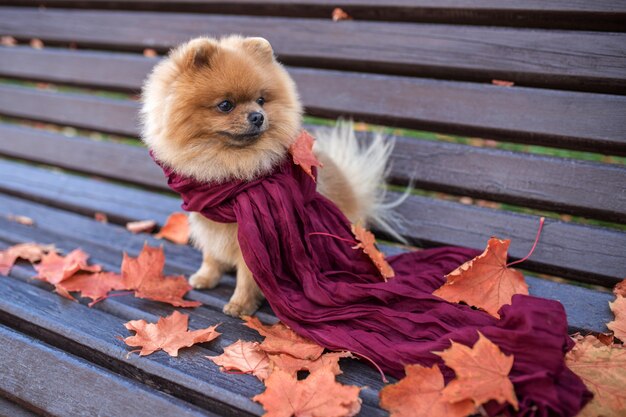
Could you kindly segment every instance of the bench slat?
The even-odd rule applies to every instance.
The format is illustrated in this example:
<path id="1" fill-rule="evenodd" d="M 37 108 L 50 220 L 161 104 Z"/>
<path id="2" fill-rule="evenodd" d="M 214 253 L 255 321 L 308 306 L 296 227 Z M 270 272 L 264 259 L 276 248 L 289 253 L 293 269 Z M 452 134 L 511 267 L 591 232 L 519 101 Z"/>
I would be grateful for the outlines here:
<path id="1" fill-rule="evenodd" d="M 130 2 L 115 2 L 108 0 L 0 0 L 2 5 L 60 7 L 108 9 L 146 10 L 232 14 L 286 16 L 290 17 L 329 18 L 334 7 L 340 7 L 346 11 L 356 20 L 384 20 L 507 26 L 624 31 L 626 19 L 626 3 L 622 0 L 598 0 L 591 2 L 580 0 L 527 0 L 522 3 L 509 0 L 389 0 L 382 4 L 379 0 L 185 0 L 137 0 Z"/>
<path id="2" fill-rule="evenodd" d="M 0 365 L 4 372 L 0 380 L 0 389 L 13 393 L 22 401 L 53 415 L 98 415 L 104 411 L 107 415 L 118 416 L 124 415 L 142 417 L 151 417 L 155 415 L 188 417 L 217 416 L 216 414 L 201 411 L 190 405 L 166 396 L 146 387 L 120 377 L 56 349 L 50 347 L 32 338 L 18 333 L 0 325 Z"/>
<path id="3" fill-rule="evenodd" d="M 158 13 L 67 10 L 63 9 L 39 10 L 6 7 L 0 10 L 0 33 L 23 39 L 40 38 L 47 42 L 76 42 L 80 45 L 119 49 L 138 50 L 148 47 L 164 51 L 199 34 L 219 36 L 229 33 L 266 37 L 273 45 L 280 59 L 288 64 L 362 71 L 486 81 L 496 78 L 533 86 L 548 86 L 589 91 L 626 92 L 624 69 L 626 65 L 626 34 L 614 33 L 553 31 L 463 26 L 349 21 L 338 24 L 329 20 L 212 15 L 168 14 Z"/>
<path id="4" fill-rule="evenodd" d="M 38 230 L 0 219 L 1 230 L 0 239 L 10 239 L 10 244 L 41 239 L 47 242 L 59 242 L 58 246 L 67 251 L 79 246 L 91 253 L 93 261 L 102 264 L 106 269 L 115 270 L 119 267 L 119 245 L 132 256 L 136 256 L 143 244 L 138 237 L 126 233 L 116 234 L 115 240 L 111 240 L 106 236 L 117 227 L 110 225 L 94 225 L 92 220 L 78 218 L 78 228 L 97 229 L 105 242 L 111 242 L 114 246 L 106 249 L 91 239 L 86 241 L 77 236 L 68 234 L 59 228 L 47 230 Z M 592 290 L 585 288 L 533 277 L 526 277 L 532 295 L 558 300 L 564 304 L 568 317 L 568 321 L 572 331 L 606 331 L 605 324 L 613 318 L 607 304 L 613 297 L 611 293 Z M 234 288 L 234 277 L 226 276 L 218 287 L 209 291 L 192 291 L 188 297 L 203 302 L 205 307 L 198 309 L 190 310 L 192 321 L 197 320 L 199 315 L 206 317 L 207 308 L 220 310 L 229 298 Z M 194 272 L 201 259 L 198 252 L 190 248 L 165 243 L 165 249 L 167 256 L 166 270 L 168 274 L 184 274 L 188 276 Z M 365 384 L 375 389 L 380 389 L 380 381 L 372 372 L 364 372 L 351 362 L 346 362 L 347 366 L 355 366 L 354 374 L 344 374 L 350 383 Z M 103 308 L 107 308 L 113 303 L 122 303 L 126 305 L 137 305 L 139 309 L 158 315 L 165 315 L 162 311 L 154 309 L 162 304 L 131 298 L 111 299 L 105 304 L 97 304 Z M 223 336 L 215 342 L 222 348 L 232 342 L 226 339 L 238 337 L 250 339 L 250 336 L 234 336 L 230 327 L 231 318 L 226 318 L 224 325 L 226 329 Z M 207 321 L 202 321 L 197 326 L 207 326 L 221 318 L 212 315 Z M 264 313 L 267 309 L 263 307 L 261 313 L 257 313 L 264 321 L 272 322 L 271 317 Z M 57 212 L 52 219 L 67 225 L 67 216 L 59 217 Z M 48 218 L 51 209 L 41 213 L 41 219 Z M 148 237 L 148 244 L 155 245 L 154 240 Z M 33 274 L 29 273 L 22 278 L 26 279 Z M 118 208 L 117 212 L 123 211 L 123 208 Z M 233 330 L 236 334 L 242 330 Z"/>
<path id="5" fill-rule="evenodd" d="M 359 120 L 390 125 L 499 139 L 612 154 L 626 155 L 626 126 L 622 121 L 626 112 L 626 97 L 610 95 L 569 92 L 514 87 L 508 88 L 486 85 L 327 71 L 310 69 L 290 68 L 309 114 L 324 117 L 351 116 Z M 134 136 L 138 135 L 138 124 L 135 117 L 138 105 L 120 100 L 110 100 L 82 95 L 59 94 L 0 85 L 0 113 Z M 11 48 L 0 48 L 0 74 L 14 75 L 27 68 L 42 68 L 28 73 L 44 77 L 48 67 L 54 82 L 62 78 L 71 82 L 81 82 L 107 78 L 110 70 L 112 79 L 121 79 L 128 69 L 130 80 L 139 90 L 143 73 L 155 60 L 127 57 L 117 60 L 118 54 L 110 56 L 108 64 L 102 62 L 107 55 L 48 52 L 43 53 Z M 74 57 L 81 56 L 79 61 L 70 59 L 63 65 L 63 56 Z M 86 76 L 92 67 L 103 71 Z M 47 67 L 48 57 L 54 65 Z"/>
<path id="6" fill-rule="evenodd" d="M 398 230 L 411 241 L 419 245 L 456 245 L 482 249 L 490 237 L 511 238 L 513 242 L 510 249 L 510 258 L 517 259 L 526 255 L 534 240 L 538 223 L 537 217 L 472 206 L 416 196 L 412 196 L 396 210 L 406 219 Z M 541 272 L 550 273 L 583 282 L 595 283 L 609 287 L 618 282 L 626 270 L 626 260 L 623 249 L 626 245 L 626 233 L 606 229 L 566 223 L 548 219 L 540 242 L 534 255 L 524 263 L 524 268 Z M 70 220 L 63 220 L 64 213 L 54 211 L 44 214 L 40 207 L 0 194 L 0 213 L 24 215 L 33 218 L 41 218 L 43 222 L 39 227 L 43 229 L 54 228 L 55 232 L 80 234 L 97 242 L 102 239 L 97 225 L 87 222 L 72 230 L 63 225 Z M 24 183 L 18 191 L 24 198 L 38 199 L 45 197 L 44 203 L 65 209 L 64 195 L 68 194 L 67 190 L 62 190 L 56 195 L 38 193 L 35 187 L 31 190 Z M 29 180 L 36 183 L 38 176 L 46 176 L 46 171 L 33 169 Z M 98 199 L 89 205 L 89 210 L 98 211 L 111 206 L 113 202 L 100 208 Z M 113 187 L 110 192 L 101 196 L 102 201 L 115 194 Z M 76 205 L 80 200 L 70 198 L 69 208 Z M 137 235 L 138 245 L 143 240 Z M 169 202 L 165 207 L 172 207 Z"/>
<path id="7" fill-rule="evenodd" d="M 3 396 L 10 397 L 16 400 L 12 394 L 0 391 L 0 417 L 32 417 L 41 416 L 41 414 L 34 414 L 33 412 L 21 407 L 21 406 L 3 397 Z"/>
<path id="8" fill-rule="evenodd" d="M 626 223 L 626 189 L 622 189 L 626 181 L 626 167 L 554 158 L 401 137 L 396 137 L 396 147 L 391 160 L 390 181 L 404 185 L 413 177 L 416 187 L 465 195 L 516 204 Z M 0 154 L 8 156 L 52 165 L 72 170 L 169 191 L 162 172 L 148 156 L 145 148 L 92 140 L 80 137 L 69 137 L 36 129 L 0 124 Z M 20 178 L 13 170 L 6 169 L 10 174 L 0 181 L 11 185 L 11 177 Z M 310 127 L 313 134 L 318 128 Z"/>

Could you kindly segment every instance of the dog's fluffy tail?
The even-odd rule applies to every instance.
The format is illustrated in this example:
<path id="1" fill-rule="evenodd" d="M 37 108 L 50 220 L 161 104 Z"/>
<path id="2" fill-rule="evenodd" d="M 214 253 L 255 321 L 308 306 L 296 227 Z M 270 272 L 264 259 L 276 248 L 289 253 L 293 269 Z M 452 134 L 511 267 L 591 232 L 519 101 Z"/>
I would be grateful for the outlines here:
<path id="1" fill-rule="evenodd" d="M 388 202 L 386 196 L 386 180 L 389 170 L 388 162 L 395 143 L 391 140 L 386 140 L 381 133 L 374 133 L 370 142 L 357 139 L 351 121 L 339 120 L 334 128 L 316 130 L 315 135 L 317 139 L 316 146 L 334 162 L 346 178 L 355 194 L 358 204 L 359 219 L 373 225 L 399 240 L 405 242 L 397 230 L 402 220 L 394 213 L 393 208 L 402 203 L 408 197 L 408 192 L 394 201 Z"/>

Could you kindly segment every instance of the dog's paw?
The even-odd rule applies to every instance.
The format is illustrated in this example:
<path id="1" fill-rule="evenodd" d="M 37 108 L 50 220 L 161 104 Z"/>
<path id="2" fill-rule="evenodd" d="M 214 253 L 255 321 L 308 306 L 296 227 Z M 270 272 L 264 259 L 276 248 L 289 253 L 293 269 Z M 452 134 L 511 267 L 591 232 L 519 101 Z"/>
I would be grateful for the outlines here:
<path id="1" fill-rule="evenodd" d="M 209 271 L 204 268 L 202 268 L 189 277 L 189 281 L 190 285 L 195 289 L 211 289 L 217 286 L 221 278 L 221 274 L 217 271 Z"/>
<path id="2" fill-rule="evenodd" d="M 223 309 L 224 313 L 230 316 L 236 317 L 247 316 L 252 315 L 258 309 L 260 305 L 260 301 L 256 303 L 252 302 L 247 303 L 244 305 L 231 301 L 225 305 Z"/>

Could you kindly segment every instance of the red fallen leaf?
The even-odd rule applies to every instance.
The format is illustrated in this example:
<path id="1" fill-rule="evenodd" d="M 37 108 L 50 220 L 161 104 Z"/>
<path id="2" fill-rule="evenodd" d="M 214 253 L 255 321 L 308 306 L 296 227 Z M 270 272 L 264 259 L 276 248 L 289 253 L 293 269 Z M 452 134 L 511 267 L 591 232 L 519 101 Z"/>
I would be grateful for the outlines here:
<path id="1" fill-rule="evenodd" d="M 56 291 L 61 295 L 69 299 L 75 299 L 68 293 L 75 291 L 81 293 L 81 297 L 91 298 L 92 302 L 89 303 L 89 307 L 106 298 L 109 292 L 113 290 L 118 290 L 125 289 L 121 275 L 110 272 L 86 273 L 79 272 L 57 284 Z"/>
<path id="2" fill-rule="evenodd" d="M 315 181 L 315 178 L 312 172 L 312 167 L 322 167 L 323 165 L 315 156 L 312 150 L 315 139 L 304 129 L 301 134 L 297 137 L 295 142 L 290 146 L 289 151 L 291 153 L 293 160 L 296 165 L 300 165 L 303 170 Z"/>
<path id="3" fill-rule="evenodd" d="M 507 250 L 511 241 L 491 238 L 485 251 L 477 257 L 465 263 L 446 276 L 447 281 L 432 294 L 451 302 L 463 302 L 482 309 L 494 316 L 499 318 L 498 311 L 502 305 L 510 304 L 512 296 L 516 294 L 528 294 L 528 287 L 521 273 L 507 266 Z"/>
<path id="4" fill-rule="evenodd" d="M 615 337 L 626 343 L 626 297 L 618 295 L 615 301 L 609 303 L 610 308 L 614 315 L 616 319 L 606 324 L 608 328 L 613 331 Z"/>
<path id="5" fill-rule="evenodd" d="M 167 277 L 163 275 L 163 270 L 165 263 L 165 257 L 162 248 L 149 247 L 146 243 L 137 258 L 132 258 L 125 253 L 123 258 L 121 270 L 123 281 L 124 289 L 134 290 L 136 297 L 149 299 L 168 303 L 174 306 L 183 307 L 196 307 L 202 304 L 196 301 L 189 301 L 182 298 L 191 288 L 184 276 L 179 276 Z"/>
<path id="6" fill-rule="evenodd" d="M 271 364 L 266 352 L 261 349 L 258 342 L 250 342 L 239 340 L 238 341 L 224 348 L 224 353 L 218 356 L 205 356 L 209 359 L 222 368 L 228 371 L 239 371 L 237 372 L 252 374 L 261 380 L 265 380 L 271 372 Z"/>
<path id="7" fill-rule="evenodd" d="M 130 222 L 126 223 L 126 229 L 130 231 L 131 233 L 135 234 L 145 232 L 147 233 L 152 231 L 156 226 L 156 221 L 152 220 L 143 220 L 139 221 Z"/>
<path id="8" fill-rule="evenodd" d="M 279 369 L 274 371 L 265 381 L 266 391 L 252 398 L 262 404 L 267 413 L 263 417 L 288 417 L 292 416 L 311 417 L 347 417 L 356 415 L 360 411 L 361 403 L 359 396 L 360 388 L 355 386 L 347 386 L 336 382 L 334 373 L 329 368 L 322 368 L 310 374 L 306 379 L 300 381 L 290 374 Z"/>
<path id="9" fill-rule="evenodd" d="M 161 229 L 159 233 L 154 236 L 159 239 L 164 238 L 178 244 L 184 245 L 188 243 L 189 239 L 189 225 L 187 215 L 184 213 L 172 213 L 167 219 L 165 224 Z"/>
<path id="10" fill-rule="evenodd" d="M 465 400 L 470 399 L 478 406 L 492 400 L 502 403 L 509 402 L 517 411 L 518 403 L 513 386 L 508 376 L 513 365 L 514 357 L 502 353 L 497 345 L 492 342 L 479 332 L 479 339 L 472 348 L 455 342 L 451 340 L 451 347 L 442 352 L 432 352 L 443 358 L 446 365 L 454 370 L 456 377 L 443 389 L 443 398 L 448 401 L 454 403 Z"/>
<path id="11" fill-rule="evenodd" d="M 613 292 L 615 295 L 619 295 L 625 297 L 626 297 L 626 279 L 623 280 L 614 286 Z"/>
<path id="12" fill-rule="evenodd" d="M 221 334 L 215 330 L 220 324 L 203 329 L 192 331 L 188 331 L 188 316 L 175 310 L 173 314 L 167 317 L 160 317 L 157 323 L 148 323 L 143 320 L 134 320 L 123 324 L 128 330 L 136 332 L 135 336 L 130 336 L 122 340 L 129 346 L 136 347 L 142 347 L 139 351 L 140 356 L 148 355 L 158 350 L 163 350 L 171 356 L 177 357 L 179 349 L 191 346 L 198 343 L 202 343 L 210 341 L 218 337 Z"/>
<path id="13" fill-rule="evenodd" d="M 18 215 L 8 215 L 7 218 L 10 222 L 11 221 L 24 225 L 30 226 L 34 225 L 34 221 L 33 219 L 26 216 Z"/>
<path id="14" fill-rule="evenodd" d="M 395 274 L 391 266 L 387 262 L 383 253 L 378 250 L 375 245 L 376 242 L 373 234 L 358 224 L 352 226 L 352 231 L 359 244 L 352 248 L 354 249 L 362 248 L 365 254 L 367 254 L 374 263 L 380 272 L 384 280 L 386 281 L 390 278 L 394 278 Z"/>
<path id="15" fill-rule="evenodd" d="M 407 365 L 405 368 L 406 376 L 397 383 L 385 386 L 379 393 L 381 408 L 390 412 L 390 417 L 431 417 L 435 416 L 458 417 L 464 417 L 474 413 L 475 407 L 470 399 L 452 403 L 443 398 L 444 378 L 438 366 L 434 364 L 430 369 L 419 365 Z"/>
<path id="16" fill-rule="evenodd" d="M 492 79 L 492 84 L 497 86 L 510 87 L 514 86 L 514 83 L 515 82 L 502 80 Z"/>
<path id="17" fill-rule="evenodd" d="M 589 390 L 593 391 L 594 397 L 591 402 L 586 405 L 578 416 L 583 417 L 620 417 L 626 415 L 626 392 L 624 388 L 626 384 L 626 349 L 621 345 L 607 346 L 592 336 L 583 337 L 579 336 L 575 338 L 576 344 L 572 350 L 566 354 L 565 360 L 568 367 L 581 378 Z"/>
<path id="18" fill-rule="evenodd" d="M 342 9 L 340 8 L 335 8 L 332 12 L 332 20 L 336 22 L 336 21 L 347 20 L 351 20 L 352 18 L 351 16 Z"/>
<path id="19" fill-rule="evenodd" d="M 32 263 L 39 262 L 45 253 L 56 252 L 54 245 L 46 245 L 35 243 L 22 243 L 10 247 L 4 250 L 0 251 L 0 275 L 8 275 L 15 262 L 20 258 L 28 261 Z"/>
<path id="20" fill-rule="evenodd" d="M 96 212 L 95 214 L 94 212 L 94 217 L 95 221 L 106 224 L 107 222 L 108 224 L 108 216 L 104 213 L 100 212 Z"/>
<path id="21" fill-rule="evenodd" d="M 35 278 L 45 281 L 55 286 L 80 271 L 91 272 L 98 272 L 102 269 L 100 265 L 88 265 L 87 260 L 89 255 L 77 248 L 66 256 L 60 256 L 53 252 L 48 253 L 42 256 L 40 263 L 34 266 L 38 274 Z"/>
<path id="22" fill-rule="evenodd" d="M 255 317 L 244 317 L 245 325 L 255 330 L 266 338 L 260 345 L 261 349 L 268 353 L 275 354 L 288 354 L 296 358 L 312 360 L 319 358 L 325 348 L 321 347 L 314 342 L 298 335 L 282 323 L 278 323 L 271 326 L 265 326 Z"/>
<path id="23" fill-rule="evenodd" d="M 339 358 L 355 358 L 350 352 L 331 352 L 324 354 L 315 360 L 299 359 L 287 354 L 269 355 L 269 359 L 274 368 L 278 368 L 296 377 L 298 371 L 304 371 L 313 372 L 319 369 L 324 368 L 329 369 L 334 375 L 338 375 L 342 373 L 339 364 Z"/>

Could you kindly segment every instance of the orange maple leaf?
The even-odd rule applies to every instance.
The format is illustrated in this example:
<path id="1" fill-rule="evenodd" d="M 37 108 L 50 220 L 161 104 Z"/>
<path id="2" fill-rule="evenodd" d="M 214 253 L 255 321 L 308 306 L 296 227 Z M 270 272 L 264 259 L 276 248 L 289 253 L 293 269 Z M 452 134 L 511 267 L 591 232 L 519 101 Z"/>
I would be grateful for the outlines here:
<path id="1" fill-rule="evenodd" d="M 593 400 L 587 404 L 578 417 L 620 417 L 626 415 L 626 392 L 624 388 L 626 384 L 626 348 L 620 345 L 607 346 L 593 336 L 576 337 L 576 344 L 572 350 L 568 352 L 565 358 L 567 366 L 582 379 L 588 389 L 592 391 L 594 395 Z"/>
<path id="2" fill-rule="evenodd" d="M 372 233 L 358 224 L 356 225 L 352 225 L 352 231 L 359 244 L 352 248 L 354 249 L 362 248 L 364 253 L 372 260 L 380 272 L 384 280 L 386 281 L 390 278 L 394 278 L 395 274 L 391 266 L 387 262 L 383 253 L 378 250 L 375 245 L 376 242 L 375 237 Z"/>
<path id="3" fill-rule="evenodd" d="M 251 342 L 239 340 L 238 341 L 224 348 L 224 353 L 218 356 L 205 356 L 209 359 L 222 368 L 228 371 L 234 370 L 239 372 L 252 374 L 261 380 L 265 380 L 271 372 L 271 364 L 266 352 L 259 348 L 259 342 Z"/>
<path id="4" fill-rule="evenodd" d="M 265 326 L 255 317 L 244 317 L 245 325 L 255 330 L 266 338 L 264 340 L 259 347 L 268 353 L 275 354 L 279 354 L 283 353 L 288 354 L 296 358 L 312 360 L 319 358 L 322 353 L 324 348 L 316 343 L 297 334 L 282 323 L 278 323 L 271 326 Z"/>
<path id="5" fill-rule="evenodd" d="M 163 350 L 173 357 L 178 356 L 178 350 L 184 347 L 189 347 L 195 344 L 207 342 L 219 337 L 220 333 L 215 330 L 220 324 L 203 329 L 188 331 L 188 316 L 176 311 L 168 317 L 160 317 L 157 323 L 149 323 L 144 320 L 132 320 L 123 325 L 129 330 L 137 333 L 122 340 L 129 346 L 136 347 L 142 347 L 139 351 L 140 356 L 148 355 L 158 350 Z"/>
<path id="6" fill-rule="evenodd" d="M 329 369 L 334 375 L 338 375 L 342 373 L 339 364 L 339 360 L 342 358 L 355 358 L 350 352 L 332 352 L 321 355 L 318 359 L 313 360 L 296 358 L 287 354 L 270 354 L 269 359 L 274 368 L 278 368 L 296 377 L 298 371 L 304 371 L 313 372 L 319 369 L 324 368 Z"/>
<path id="7" fill-rule="evenodd" d="M 332 20 L 336 22 L 338 21 L 345 20 L 351 20 L 352 18 L 349 14 L 342 9 L 340 8 L 334 8 L 332 12 Z"/>
<path id="8" fill-rule="evenodd" d="M 178 244 L 184 245 L 188 243 L 189 239 L 189 227 L 188 218 L 185 213 L 172 213 L 166 221 L 165 225 L 161 228 L 160 232 L 155 235 L 156 238 L 160 239 L 164 238 Z"/>
<path id="9" fill-rule="evenodd" d="M 136 221 L 126 223 L 126 229 L 134 234 L 145 232 L 151 232 L 156 226 L 156 221 L 152 220 L 142 220 Z"/>
<path id="10" fill-rule="evenodd" d="M 508 376 L 513 365 L 514 357 L 506 355 L 500 351 L 499 347 L 492 342 L 479 332 L 479 337 L 473 348 L 451 341 L 451 347 L 442 352 L 432 352 L 443 358 L 446 365 L 454 370 L 456 377 L 443 389 L 443 398 L 452 403 L 470 399 L 478 406 L 491 400 L 495 400 L 499 403 L 509 402 L 517 411 L 518 403 L 513 386 Z"/>
<path id="11" fill-rule="evenodd" d="M 35 243 L 22 243 L 10 247 L 4 250 L 0 251 L 0 275 L 8 275 L 13 266 L 18 259 L 23 259 L 32 263 L 39 262 L 46 253 L 56 252 L 54 245 L 46 245 Z"/>
<path id="12" fill-rule="evenodd" d="M 189 301 L 182 298 L 191 288 L 184 276 L 174 276 L 168 277 L 163 275 L 163 269 L 165 265 L 165 257 L 162 248 L 151 247 L 145 244 L 142 250 L 137 258 L 133 258 L 124 253 L 121 269 L 123 281 L 124 289 L 134 290 L 136 297 L 149 299 L 168 303 L 174 306 L 183 307 L 196 307 L 202 304 L 197 301 Z"/>
<path id="13" fill-rule="evenodd" d="M 50 252 L 42 256 L 40 263 L 34 266 L 38 274 L 35 278 L 45 281 L 55 286 L 80 271 L 91 272 L 98 272 L 102 269 L 100 265 L 88 265 L 87 261 L 90 256 L 80 249 L 76 249 L 65 256 L 59 256 L 54 252 Z"/>
<path id="14" fill-rule="evenodd" d="M 452 403 L 444 399 L 442 393 L 444 389 L 444 378 L 437 364 L 429 368 L 423 367 L 419 365 L 407 365 L 405 368 L 406 376 L 397 383 L 385 386 L 379 393 L 381 408 L 390 412 L 390 417 L 429 417 L 433 416 L 462 417 L 468 416 L 474 412 L 475 406 L 471 400 L 464 400 Z"/>
<path id="15" fill-rule="evenodd" d="M 613 288 L 613 292 L 615 295 L 619 295 L 625 297 L 626 297 L 626 279 L 623 280 L 614 286 L 616 287 Z"/>
<path id="16" fill-rule="evenodd" d="M 312 150 L 315 139 L 304 129 L 301 134 L 297 137 L 295 142 L 290 146 L 289 151 L 291 153 L 294 163 L 301 166 L 301 167 L 315 182 L 315 178 L 312 172 L 312 167 L 322 167 L 323 165 L 314 154 Z"/>
<path id="17" fill-rule="evenodd" d="M 510 304 L 513 294 L 528 294 L 528 287 L 521 273 L 507 266 L 507 251 L 511 240 L 502 240 L 495 238 L 491 238 L 484 252 L 475 258 L 465 263 L 446 276 L 446 282 L 432 294 L 451 302 L 463 302 L 482 309 L 499 319 L 498 311 L 502 305 Z"/>
<path id="18" fill-rule="evenodd" d="M 356 415 L 360 411 L 361 403 L 359 396 L 360 388 L 355 386 L 347 386 L 336 382 L 334 373 L 329 368 L 322 368 L 310 374 L 306 379 L 300 381 L 292 375 L 279 369 L 275 370 L 265 381 L 266 391 L 252 398 L 262 404 L 267 413 L 263 417 L 288 417 L 292 416 L 305 417 L 348 417 Z"/>
<path id="19" fill-rule="evenodd" d="M 76 291 L 81 293 L 81 297 L 91 298 L 92 302 L 89 303 L 89 307 L 106 298 L 110 291 L 124 289 L 125 285 L 122 280 L 121 275 L 110 272 L 86 273 L 79 272 L 57 284 L 56 291 L 61 295 L 69 299 L 74 299 L 68 292 Z"/>
<path id="20" fill-rule="evenodd" d="M 618 295 L 615 301 L 609 303 L 610 308 L 614 315 L 616 319 L 606 324 L 608 328 L 613 331 L 614 335 L 622 341 L 626 343 L 626 298 L 622 296 Z"/>

